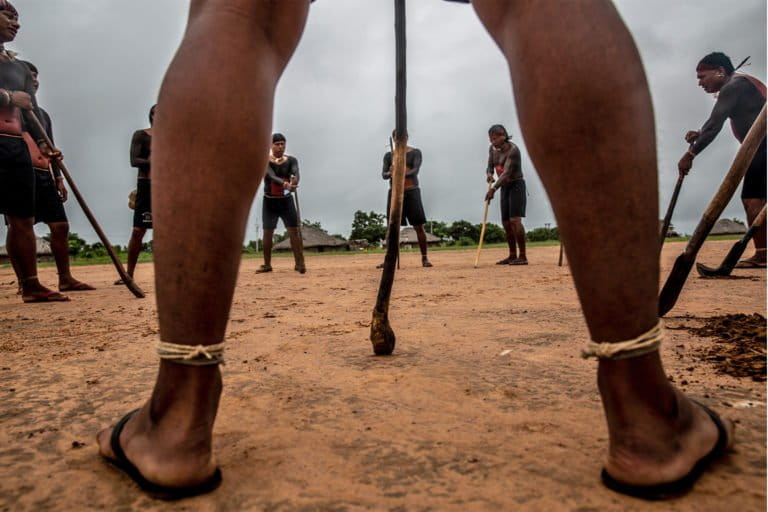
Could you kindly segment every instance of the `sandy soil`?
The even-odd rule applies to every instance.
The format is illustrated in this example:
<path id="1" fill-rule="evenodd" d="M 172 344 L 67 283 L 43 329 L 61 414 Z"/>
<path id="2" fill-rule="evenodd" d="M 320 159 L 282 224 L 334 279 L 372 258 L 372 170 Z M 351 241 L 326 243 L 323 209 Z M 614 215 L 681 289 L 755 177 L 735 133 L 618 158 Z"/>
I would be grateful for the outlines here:
<path id="1" fill-rule="evenodd" d="M 70 303 L 24 305 L 15 294 L 11 269 L 0 269 L 0 511 L 68 510 L 337 511 L 475 511 L 526 510 L 618 511 L 631 510 L 698 511 L 715 510 L 764 511 L 766 506 L 766 384 L 719 373 L 711 363 L 695 357 L 714 340 L 693 334 L 686 328 L 700 326 L 705 318 L 734 313 L 765 314 L 766 280 L 765 271 L 739 271 L 735 279 L 705 280 L 693 275 L 667 322 L 671 328 L 663 352 L 668 375 L 692 395 L 737 421 L 737 442 L 732 453 L 701 479 L 690 496 L 656 505 L 612 493 L 601 486 L 598 475 L 608 440 L 594 378 L 596 363 L 578 357 L 586 332 L 567 266 L 557 267 L 558 247 L 531 249 L 529 267 L 499 267 L 492 264 L 503 256 L 501 249 L 484 251 L 479 269 L 473 269 L 474 251 L 433 252 L 434 268 L 421 269 L 416 252 L 404 254 L 394 289 L 390 318 L 399 340 L 394 357 L 373 357 L 367 331 L 379 277 L 380 255 L 329 256 L 309 255 L 307 275 L 294 273 L 290 259 L 277 258 L 274 274 L 254 275 L 259 260 L 244 261 L 231 316 L 224 393 L 215 434 L 215 449 L 225 478 L 221 489 L 210 495 L 170 504 L 153 500 L 97 456 L 94 434 L 146 400 L 155 375 L 157 326 L 151 265 L 140 265 L 136 276 L 149 297 L 138 301 L 125 288 L 110 285 L 116 276 L 110 266 L 77 267 L 77 275 L 100 289 L 75 295 Z M 699 260 L 716 266 L 733 242 L 708 242 Z M 661 257 L 664 277 L 683 245 L 669 244 Z M 40 269 L 43 282 L 54 283 L 55 268 Z"/>

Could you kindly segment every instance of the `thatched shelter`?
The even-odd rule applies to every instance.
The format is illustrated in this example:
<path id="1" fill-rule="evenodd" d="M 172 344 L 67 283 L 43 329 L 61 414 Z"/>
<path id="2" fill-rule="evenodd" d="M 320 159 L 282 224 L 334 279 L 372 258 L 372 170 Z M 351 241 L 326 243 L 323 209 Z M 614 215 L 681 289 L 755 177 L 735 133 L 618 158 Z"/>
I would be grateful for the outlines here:
<path id="1" fill-rule="evenodd" d="M 416 233 L 413 227 L 409 226 L 401 229 L 399 243 L 401 247 L 413 248 L 418 247 L 418 241 Z M 439 245 L 442 241 L 442 239 L 428 232 L 425 232 L 428 246 Z"/>
<path id="2" fill-rule="evenodd" d="M 742 234 L 746 233 L 746 226 L 733 220 L 721 218 L 715 224 L 710 232 L 711 235 L 721 235 L 738 234 Z"/>
<path id="3" fill-rule="evenodd" d="M 301 230 L 304 249 L 310 251 L 322 252 L 330 250 L 350 250 L 350 245 L 348 241 L 341 240 L 330 235 L 323 231 L 316 228 L 304 226 Z M 291 251 L 290 238 L 285 239 L 272 248 L 276 251 Z"/>
<path id="4" fill-rule="evenodd" d="M 38 261 L 53 261 L 53 255 L 50 244 L 49 242 L 42 238 L 36 236 L 36 248 Z M 6 264 L 10 262 L 8 255 L 6 246 L 0 246 L 0 264 Z"/>

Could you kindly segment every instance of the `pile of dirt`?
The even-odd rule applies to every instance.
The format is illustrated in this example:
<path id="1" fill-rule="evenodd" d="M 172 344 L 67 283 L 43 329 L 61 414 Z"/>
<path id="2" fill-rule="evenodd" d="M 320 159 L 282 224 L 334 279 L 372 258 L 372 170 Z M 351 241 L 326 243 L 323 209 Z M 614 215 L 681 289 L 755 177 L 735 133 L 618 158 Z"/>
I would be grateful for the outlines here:
<path id="1" fill-rule="evenodd" d="M 700 327 L 689 327 L 688 331 L 696 335 L 716 338 L 714 343 L 696 351 L 697 355 L 703 360 L 714 363 L 715 367 L 718 372 L 737 377 L 748 377 L 756 381 L 762 382 L 766 381 L 766 318 L 757 313 L 751 315 L 741 314 L 731 314 L 703 319 L 704 325 Z"/>

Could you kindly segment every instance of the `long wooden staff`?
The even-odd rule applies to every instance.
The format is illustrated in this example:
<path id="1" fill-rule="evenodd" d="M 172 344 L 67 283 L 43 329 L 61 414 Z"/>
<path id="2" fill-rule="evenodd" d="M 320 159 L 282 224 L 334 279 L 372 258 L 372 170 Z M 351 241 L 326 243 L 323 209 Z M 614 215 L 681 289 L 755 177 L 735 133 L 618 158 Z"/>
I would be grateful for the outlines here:
<path id="1" fill-rule="evenodd" d="M 766 134 L 766 109 L 765 104 L 740 147 L 729 170 L 715 195 L 710 202 L 686 247 L 683 253 L 678 256 L 659 296 L 659 316 L 664 316 L 675 304 L 695 261 L 697 254 L 715 223 L 727 205 L 746 172 Z"/>
<path id="2" fill-rule="evenodd" d="M 391 294 L 395 273 L 395 267 L 399 252 L 399 228 L 401 220 L 403 202 L 407 130 L 406 107 L 405 95 L 406 91 L 406 69 L 405 0 L 394 0 L 395 8 L 396 70 L 396 86 L 395 105 L 396 109 L 395 144 L 393 159 L 392 195 L 387 234 L 387 247 L 382 275 L 371 322 L 370 339 L 375 355 L 390 355 L 395 348 L 396 336 L 389 323 L 388 314 Z"/>
<path id="3" fill-rule="evenodd" d="M 479 260 L 483 242 L 486 228 L 487 217 L 490 203 L 490 200 L 486 200 L 485 203 L 483 218 L 480 235 L 476 256 L 474 264 L 474 268 L 478 267 Z M 492 183 L 488 183 L 488 191 L 490 191 L 493 185 Z"/>
<path id="4" fill-rule="evenodd" d="M 696 267 L 699 274 L 703 277 L 708 277 L 729 276 L 752 238 L 759 229 L 765 224 L 766 216 L 766 206 L 763 206 L 760 212 L 742 238 L 733 245 L 718 268 L 713 268 L 697 262 Z"/>
<path id="5" fill-rule="evenodd" d="M 145 294 L 141 289 L 126 272 L 114 251 L 111 244 L 97 222 L 72 178 L 62 159 L 58 159 L 57 163 L 68 184 L 70 189 L 75 196 L 81 208 L 91 224 L 108 253 L 121 279 L 128 289 L 138 298 L 144 298 Z M 50 148 L 55 147 L 46 132 L 35 113 L 30 110 L 25 113 L 42 135 L 43 139 Z"/>
<path id="6" fill-rule="evenodd" d="M 682 185 L 685 175 L 680 174 L 677 180 L 664 218 L 660 232 L 660 249 L 663 247 L 671 221 L 671 220 Z M 692 147 L 692 143 L 688 148 Z"/>

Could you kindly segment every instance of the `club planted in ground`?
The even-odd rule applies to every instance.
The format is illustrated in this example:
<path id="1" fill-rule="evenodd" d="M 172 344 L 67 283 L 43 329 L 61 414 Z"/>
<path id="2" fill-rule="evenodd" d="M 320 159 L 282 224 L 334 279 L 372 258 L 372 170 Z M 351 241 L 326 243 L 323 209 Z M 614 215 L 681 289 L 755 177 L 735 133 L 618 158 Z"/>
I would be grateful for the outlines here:
<path id="1" fill-rule="evenodd" d="M 390 355 L 395 349 L 396 336 L 390 325 L 388 316 L 391 294 L 395 273 L 395 267 L 399 253 L 399 228 L 401 220 L 403 202 L 407 132 L 406 105 L 405 99 L 406 87 L 406 73 L 405 0 L 394 0 L 395 8 L 396 74 L 395 117 L 395 146 L 393 154 L 393 171 L 391 191 L 392 196 L 387 233 L 387 246 L 382 274 L 376 301 L 372 315 L 370 338 L 375 355 Z"/>
<path id="2" fill-rule="evenodd" d="M 487 218 L 490 202 L 490 200 L 486 200 L 485 203 L 483 218 L 480 235 L 476 256 L 474 264 L 474 268 L 478 267 L 479 260 L 483 243 L 486 227 Z M 489 182 L 488 185 L 488 193 L 492 188 L 493 184 Z"/>
<path id="3" fill-rule="evenodd" d="M 764 225 L 766 214 L 766 207 L 764 206 L 743 237 L 732 246 L 720 266 L 716 268 L 709 267 L 701 263 L 696 263 L 697 272 L 703 277 L 708 277 L 729 276 L 745 250 L 749 242 L 757 231 Z"/>

